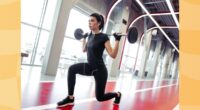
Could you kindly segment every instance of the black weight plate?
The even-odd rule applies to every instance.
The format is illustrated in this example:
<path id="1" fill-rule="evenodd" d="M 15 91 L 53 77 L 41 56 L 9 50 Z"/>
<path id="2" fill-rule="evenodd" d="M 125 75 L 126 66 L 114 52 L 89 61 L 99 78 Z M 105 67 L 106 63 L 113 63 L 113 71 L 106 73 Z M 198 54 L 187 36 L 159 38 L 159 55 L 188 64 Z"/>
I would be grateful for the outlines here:
<path id="1" fill-rule="evenodd" d="M 128 38 L 129 43 L 135 43 L 137 41 L 138 37 L 138 32 L 136 27 L 133 27 L 129 28 L 127 36 Z"/>
<path id="2" fill-rule="evenodd" d="M 79 40 L 83 38 L 83 30 L 79 28 L 75 30 L 74 35 L 77 40 Z"/>

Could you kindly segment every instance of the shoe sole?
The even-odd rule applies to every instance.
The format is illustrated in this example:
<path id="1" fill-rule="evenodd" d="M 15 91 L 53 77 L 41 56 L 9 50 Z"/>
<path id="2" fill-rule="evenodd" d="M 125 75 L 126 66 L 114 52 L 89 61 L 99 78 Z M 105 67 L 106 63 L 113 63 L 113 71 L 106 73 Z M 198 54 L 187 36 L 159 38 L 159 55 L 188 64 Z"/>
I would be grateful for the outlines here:
<path id="1" fill-rule="evenodd" d="M 68 103 L 64 105 L 59 105 L 56 107 L 63 107 L 69 105 L 74 105 L 74 103 Z"/>

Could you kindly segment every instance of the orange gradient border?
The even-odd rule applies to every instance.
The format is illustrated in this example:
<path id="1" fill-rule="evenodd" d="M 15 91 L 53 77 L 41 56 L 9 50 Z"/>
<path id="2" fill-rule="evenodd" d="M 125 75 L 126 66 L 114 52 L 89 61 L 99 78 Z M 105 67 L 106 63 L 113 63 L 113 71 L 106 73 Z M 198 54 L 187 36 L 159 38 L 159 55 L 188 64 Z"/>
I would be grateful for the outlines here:
<path id="1" fill-rule="evenodd" d="M 20 110 L 21 108 L 20 81 L 20 0 L 0 0 L 0 50 L 0 110 Z"/>
<path id="2" fill-rule="evenodd" d="M 0 110 L 20 110 L 21 104 L 20 81 L 20 0 L 0 0 L 0 38 L 1 36 L 0 45 L 0 86 L 1 90 L 0 95 Z M 200 45 L 199 47 L 200 41 L 200 13 L 200 0 L 179 0 L 180 2 L 180 61 L 179 69 L 180 75 L 180 110 L 200 110 Z"/>
<path id="3" fill-rule="evenodd" d="M 180 50 L 181 48 L 180 57 L 180 70 L 179 68 L 180 74 L 180 96 L 179 100 L 180 104 L 180 110 L 200 110 L 200 13 L 200 0 L 179 0 L 180 4 Z"/>

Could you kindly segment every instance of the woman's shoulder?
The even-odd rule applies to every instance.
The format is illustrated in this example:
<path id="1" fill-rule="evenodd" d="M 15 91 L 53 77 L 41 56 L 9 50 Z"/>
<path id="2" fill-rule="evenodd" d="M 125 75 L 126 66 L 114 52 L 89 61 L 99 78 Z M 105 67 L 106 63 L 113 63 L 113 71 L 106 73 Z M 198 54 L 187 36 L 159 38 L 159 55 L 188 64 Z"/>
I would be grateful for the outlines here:
<path id="1" fill-rule="evenodd" d="M 100 33 L 103 35 L 101 35 L 104 40 L 105 41 L 109 40 L 109 38 L 107 34 L 103 33 Z"/>
<path id="2" fill-rule="evenodd" d="M 106 37 L 108 37 L 108 35 L 104 33 L 101 33 L 101 36 Z"/>

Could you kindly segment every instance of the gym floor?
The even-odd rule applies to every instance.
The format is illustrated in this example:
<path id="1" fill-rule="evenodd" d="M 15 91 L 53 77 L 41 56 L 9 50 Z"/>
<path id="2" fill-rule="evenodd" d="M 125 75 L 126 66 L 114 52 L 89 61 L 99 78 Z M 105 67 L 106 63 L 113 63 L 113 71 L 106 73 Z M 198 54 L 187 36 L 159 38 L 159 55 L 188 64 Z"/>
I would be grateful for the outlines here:
<path id="1" fill-rule="evenodd" d="M 72 106 L 68 106 L 61 108 L 56 108 L 56 103 L 61 100 L 67 96 L 67 73 L 68 72 L 64 73 L 58 69 L 58 73 L 56 77 L 47 77 L 40 74 L 41 69 L 40 67 L 36 67 L 22 66 L 21 75 L 21 86 L 22 110 L 173 110 L 177 106 L 178 102 L 178 97 L 179 89 L 178 80 L 159 80 L 155 81 L 151 80 L 138 80 L 132 77 L 132 75 L 123 73 L 116 79 L 108 80 L 106 88 L 106 92 L 111 91 L 122 91 L 122 99 L 120 105 L 113 105 L 113 100 L 102 102 L 98 102 L 95 98 L 95 86 L 93 77 L 89 77 L 78 75 L 77 76 L 75 91 L 75 104 Z"/>

